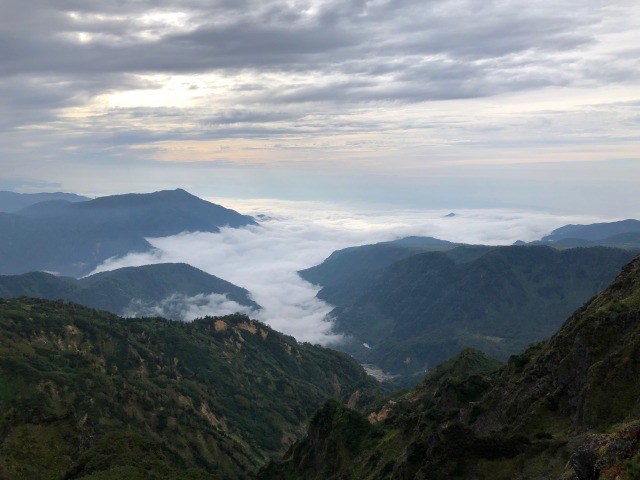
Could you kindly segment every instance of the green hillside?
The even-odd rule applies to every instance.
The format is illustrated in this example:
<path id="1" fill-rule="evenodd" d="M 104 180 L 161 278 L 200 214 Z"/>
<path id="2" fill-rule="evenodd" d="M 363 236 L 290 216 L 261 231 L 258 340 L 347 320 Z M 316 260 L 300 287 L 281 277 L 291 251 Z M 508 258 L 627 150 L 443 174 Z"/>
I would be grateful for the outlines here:
<path id="1" fill-rule="evenodd" d="M 372 398 L 378 385 L 347 355 L 307 344 L 302 344 L 242 315 L 206 318 L 187 323 L 170 321 L 158 318 L 125 319 L 70 303 L 21 298 L 0 301 L 0 479 L 123 478 L 239 478 L 250 474 L 269 459 L 281 455 L 303 431 L 305 421 L 323 400 L 331 397 L 354 405 Z"/>
<path id="2" fill-rule="evenodd" d="M 298 272 L 302 278 L 312 283 L 323 287 L 319 293 L 318 297 L 332 304 L 339 305 L 346 301 L 363 292 L 373 283 L 383 269 L 398 261 L 405 259 L 419 253 L 432 252 L 449 252 L 460 244 L 440 240 L 430 237 L 407 237 L 394 241 L 346 248 L 334 252 L 319 265 Z"/>
<path id="3" fill-rule="evenodd" d="M 432 371 L 417 388 L 375 404 L 375 410 L 362 414 L 330 401 L 314 414 L 306 437 L 297 443 L 280 462 L 271 463 L 261 471 L 260 479 L 277 479 L 457 479 L 498 480 L 529 479 L 630 480 L 640 478 L 640 388 L 637 380 L 640 374 L 640 260 L 639 256 L 628 265 L 611 285 L 575 313 L 550 340 L 537 344 L 513 357 L 494 374 L 491 361 L 479 352 L 467 350 Z"/>
<path id="4" fill-rule="evenodd" d="M 579 248 L 560 250 L 542 246 L 481 247 L 461 246 L 448 251 L 415 254 L 377 270 L 366 282 L 355 285 L 338 281 L 322 289 L 317 296 L 337 306 L 331 314 L 336 318 L 335 329 L 352 337 L 352 343 L 340 346 L 364 363 L 374 364 L 391 373 L 409 373 L 422 372 L 468 347 L 476 348 L 502 360 L 522 349 L 531 342 L 541 340 L 553 334 L 573 311 L 611 282 L 621 267 L 635 255 L 634 251 L 601 247 Z"/>

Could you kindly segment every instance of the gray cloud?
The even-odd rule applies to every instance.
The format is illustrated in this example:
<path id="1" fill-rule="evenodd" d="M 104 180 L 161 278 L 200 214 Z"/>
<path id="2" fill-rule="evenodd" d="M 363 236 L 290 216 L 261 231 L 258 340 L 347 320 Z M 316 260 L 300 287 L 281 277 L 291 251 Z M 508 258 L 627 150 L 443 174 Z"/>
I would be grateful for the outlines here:
<path id="1" fill-rule="evenodd" d="M 281 0 L 142 0 L 134 2 L 90 2 L 78 0 L 8 0 L 0 4 L 0 153 L 7 173 L 22 178 L 30 172 L 60 171 L 58 181 L 79 174 L 78 165 L 123 165 L 124 160 L 145 167 L 165 142 L 261 139 L 273 146 L 261 161 L 265 163 L 287 151 L 301 150 L 300 160 L 311 158 L 311 145 L 323 160 L 354 145 L 364 148 L 371 139 L 338 138 L 346 134 L 375 136 L 379 144 L 370 143 L 366 154 L 359 152 L 347 161 L 370 166 L 403 163 L 414 169 L 445 159 L 474 159 L 478 153 L 467 147 L 482 147 L 485 160 L 513 145 L 536 145 L 537 161 L 548 153 L 544 148 L 611 141 L 610 151 L 616 153 L 615 139 L 628 142 L 637 123 L 625 110 L 612 108 L 608 117 L 597 111 L 593 117 L 607 122 L 585 126 L 591 92 L 606 87 L 635 88 L 640 64 L 636 32 L 640 13 L 635 1 L 625 0 L 612 4 L 574 0 L 511 2 L 479 0 L 304 0 L 289 2 Z M 582 89 L 582 99 L 553 116 L 528 105 L 528 93 L 553 95 L 561 104 L 566 94 Z M 496 102 L 482 110 L 471 102 L 480 99 Z M 67 167 L 47 170 L 45 162 L 55 162 Z M 508 151 L 503 158 L 521 155 L 519 151 Z M 495 105 L 506 108 L 491 117 Z M 244 163 L 243 150 L 234 157 Z M 148 92 L 163 90 L 156 98 Z M 389 151 L 383 162 L 379 152 Z"/>
<path id="2" fill-rule="evenodd" d="M 403 75 L 403 62 L 413 62 L 436 55 L 453 64 L 448 70 L 454 80 L 462 70 L 468 76 L 470 69 L 486 70 L 488 65 L 478 66 L 472 62 L 488 62 L 522 52 L 530 53 L 529 66 L 545 62 L 552 53 L 571 51 L 576 58 L 579 48 L 595 40 L 588 27 L 597 22 L 602 14 L 597 7 L 587 8 L 580 2 L 537 2 L 533 4 L 475 1 L 457 2 L 317 2 L 317 11 L 303 11 L 313 3 L 301 2 L 291 5 L 280 2 L 238 2 L 237 6 L 223 2 L 148 2 L 84 2 L 40 2 L 36 8 L 15 2 L 4 10 L 0 75 L 47 74 L 75 76 L 158 72 L 167 73 L 190 73 L 224 69 L 271 69 L 277 71 L 296 70 L 326 75 L 349 70 L 354 62 L 370 73 L 374 67 Z M 187 25 L 182 27 L 144 19 L 144 13 L 163 13 L 169 17 L 176 11 L 182 11 Z M 72 37 L 81 33 L 87 34 L 88 41 L 83 43 Z M 434 68 L 434 75 L 446 75 L 446 70 Z M 494 72 L 502 68 L 498 65 L 493 65 Z M 545 80 L 552 84 L 553 74 Z M 384 79 L 369 77 L 379 83 Z M 460 98 L 454 91 L 450 98 Z M 394 99 L 391 89 L 387 98 Z"/>

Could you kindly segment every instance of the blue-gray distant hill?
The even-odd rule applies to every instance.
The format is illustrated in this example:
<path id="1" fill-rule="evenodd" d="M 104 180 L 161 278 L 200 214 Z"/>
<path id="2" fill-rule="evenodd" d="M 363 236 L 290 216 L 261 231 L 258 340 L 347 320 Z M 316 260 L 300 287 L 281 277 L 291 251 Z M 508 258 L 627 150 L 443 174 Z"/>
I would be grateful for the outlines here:
<path id="1" fill-rule="evenodd" d="M 618 248 L 640 248 L 640 221 L 633 219 L 604 223 L 598 223 L 586 225 L 566 225 L 555 230 L 541 239 L 530 243 L 533 245 L 549 245 L 561 248 L 580 246 L 592 246 L 596 245 L 617 247 Z M 516 242 L 519 244 L 524 244 L 524 242 Z"/>
<path id="2" fill-rule="evenodd" d="M 437 243 L 431 239 L 422 243 L 411 240 L 364 246 L 334 252 L 323 264 L 298 273 L 305 279 L 321 286 L 318 297 L 335 306 L 331 314 L 335 319 L 335 330 L 351 337 L 354 342 L 340 346 L 362 362 L 375 364 L 392 373 L 412 373 L 421 372 L 469 347 L 477 348 L 497 358 L 504 359 L 531 343 L 551 335 L 571 313 L 610 282 L 624 265 L 633 258 L 638 250 L 600 247 L 557 249 L 546 246 L 478 246 Z"/>
<path id="3" fill-rule="evenodd" d="M 64 299 L 100 310 L 105 310 L 119 315 L 132 314 L 134 309 L 141 315 L 158 313 L 157 306 L 171 298 L 175 298 L 174 302 L 166 304 L 161 313 L 174 319 L 183 319 L 181 309 L 187 299 L 200 295 L 218 294 L 245 307 L 256 310 L 260 308 L 249 296 L 248 291 L 233 284 L 186 264 L 159 264 L 136 267 L 128 267 L 96 274 L 80 279 L 69 277 L 59 277 L 43 272 L 34 272 L 18 275 L 0 276 L 0 297 L 7 298 L 26 296 L 52 300 Z"/>
<path id="4" fill-rule="evenodd" d="M 7 191 L 0 191 L 0 212 L 12 213 L 27 207 L 30 205 L 37 203 L 54 200 L 62 200 L 72 202 L 77 202 L 90 200 L 90 198 L 70 193 L 57 192 L 55 193 L 44 193 L 24 194 Z"/>
<path id="5" fill-rule="evenodd" d="M 548 235 L 542 238 L 542 241 L 556 241 L 570 239 L 579 239 L 593 242 L 603 240 L 618 235 L 633 232 L 640 233 L 640 221 L 632 219 L 606 223 L 599 223 L 587 225 L 566 225 L 555 230 Z"/>
<path id="6" fill-rule="evenodd" d="M 175 235 L 184 232 L 218 232 L 221 226 L 238 227 L 257 224 L 253 218 L 196 197 L 181 189 L 144 194 L 129 194 L 104 197 L 82 202 L 55 200 L 34 204 L 14 213 L 0 213 L 0 274 L 16 274 L 34 271 L 52 271 L 61 275 L 79 277 L 89 273 L 108 258 L 134 252 L 150 251 L 151 246 L 145 238 Z"/>

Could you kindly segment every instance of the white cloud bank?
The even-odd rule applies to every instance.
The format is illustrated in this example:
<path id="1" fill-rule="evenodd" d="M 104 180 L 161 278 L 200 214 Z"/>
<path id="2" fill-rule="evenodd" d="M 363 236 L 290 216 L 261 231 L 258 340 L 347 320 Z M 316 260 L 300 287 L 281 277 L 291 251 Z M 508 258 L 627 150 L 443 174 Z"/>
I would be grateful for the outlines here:
<path id="1" fill-rule="evenodd" d="M 219 295 L 191 297 L 170 297 L 153 311 L 145 310 L 144 314 L 160 314 L 182 307 L 186 319 L 242 311 L 301 341 L 324 344 L 336 342 L 342 338 L 331 333 L 332 323 L 326 318 L 332 307 L 315 297 L 319 288 L 303 280 L 295 272 L 320 263 L 336 249 L 394 239 L 410 235 L 430 236 L 456 242 L 491 244 L 511 244 L 517 240 L 534 240 L 567 223 L 591 223 L 602 219 L 569 217 L 535 212 L 508 210 L 459 210 L 454 217 L 444 217 L 449 211 L 435 210 L 421 210 L 355 211 L 327 203 L 242 200 L 215 201 L 252 215 L 265 214 L 268 218 L 259 225 L 240 229 L 224 228 L 217 234 L 196 232 L 149 240 L 156 249 L 152 252 L 110 259 L 98 268 L 96 272 L 123 267 L 166 262 L 185 262 L 249 290 L 254 300 L 264 308 L 258 312 L 251 312 Z"/>
<path id="2" fill-rule="evenodd" d="M 169 296 L 158 303 L 152 303 L 146 302 L 136 299 L 132 300 L 123 313 L 123 317 L 150 317 L 159 316 L 179 320 L 190 320 L 208 315 L 226 315 L 238 312 L 252 316 L 256 316 L 253 308 L 242 305 L 232 300 L 229 300 L 225 294 L 200 294 L 193 296 L 189 296 L 175 293 Z"/>

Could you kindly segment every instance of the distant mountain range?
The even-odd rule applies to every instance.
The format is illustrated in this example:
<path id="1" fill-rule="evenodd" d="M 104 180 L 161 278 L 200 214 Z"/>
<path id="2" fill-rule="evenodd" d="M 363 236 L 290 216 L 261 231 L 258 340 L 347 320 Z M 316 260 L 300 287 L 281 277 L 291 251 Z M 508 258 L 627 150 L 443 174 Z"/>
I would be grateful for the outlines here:
<path id="1" fill-rule="evenodd" d="M 550 479 L 605 480 L 638 478 L 640 470 L 640 355 L 640 256 L 627 265 L 611 285 L 574 313 L 551 339 L 531 346 L 499 368 L 496 362 L 477 350 L 466 350 L 432 370 L 418 387 L 377 400 L 361 413 L 329 400 L 311 418 L 307 435 L 291 448 L 281 462 L 269 463 L 258 475 L 263 480 L 448 479 Z"/>
<path id="2" fill-rule="evenodd" d="M 497 358 L 505 359 L 530 343 L 550 336 L 571 313 L 610 282 L 616 274 L 640 249 L 595 247 L 554 249 L 546 246 L 523 246 L 501 247 L 461 245 L 430 238 L 409 237 L 398 241 L 345 249 L 335 252 L 318 266 L 299 272 L 303 279 L 322 286 L 317 296 L 336 307 L 330 314 L 335 320 L 335 331 L 349 335 L 351 341 L 335 347 L 349 352 L 362 362 L 374 364 L 391 373 L 419 373 L 469 347 L 477 348 Z"/>
<path id="3" fill-rule="evenodd" d="M 542 241 L 550 241 L 557 242 L 562 240 L 575 239 L 585 240 L 591 242 L 604 241 L 622 234 L 635 233 L 640 234 L 640 221 L 632 219 L 606 223 L 599 223 L 587 225 L 567 225 L 555 230 L 548 235 L 542 238 Z"/>
<path id="4" fill-rule="evenodd" d="M 5 480 L 40 479 L 211 479 L 247 478 L 270 459 L 278 458 L 304 432 L 304 422 L 324 400 L 331 397 L 355 407 L 372 400 L 380 388 L 349 355 L 301 343 L 243 315 L 206 318 L 187 323 L 157 319 L 125 319 L 74 304 L 24 298 L 0 300 L 0 477 Z"/>
<path id="5" fill-rule="evenodd" d="M 46 201 L 57 200 L 62 200 L 72 202 L 86 201 L 91 199 L 90 198 L 74 194 L 61 192 L 53 193 L 45 193 L 23 194 L 7 191 L 0 191 L 0 212 L 12 213 L 34 204 Z"/>
<path id="6" fill-rule="evenodd" d="M 33 272 L 25 274 L 8 276 L 0 276 L 0 297 L 7 298 L 26 296 L 52 300 L 61 299 L 74 302 L 100 310 L 106 310 L 119 315 L 152 316 L 157 315 L 159 310 L 158 306 L 169 299 L 175 298 L 174 304 L 162 310 L 163 316 L 177 320 L 184 319 L 184 302 L 195 296 L 207 296 L 213 294 L 223 295 L 228 299 L 248 308 L 258 310 L 259 306 L 249 298 L 249 291 L 186 264 L 156 264 L 137 267 L 128 267 L 96 274 L 79 279 L 55 276 L 44 272 Z"/>
<path id="7" fill-rule="evenodd" d="M 560 248 L 580 246 L 592 246 L 596 245 L 605 246 L 610 246 L 618 248 L 630 248 L 635 249 L 640 248 L 640 221 L 632 219 L 628 219 L 622 221 L 584 225 L 566 225 L 555 230 L 541 239 L 528 243 L 531 245 L 549 245 Z M 525 242 L 517 242 L 517 244 L 525 244 Z"/>
<path id="8" fill-rule="evenodd" d="M 92 200 L 72 202 L 65 200 L 53 200 L 30 205 L 14 213 L 0 213 L 0 274 L 16 274 L 37 271 L 55 272 L 60 275 L 78 277 L 88 274 L 108 258 L 134 252 L 150 251 L 151 247 L 146 238 L 174 235 L 184 232 L 218 232 L 222 226 L 237 227 L 256 224 L 253 218 L 200 199 L 182 189 L 145 194 L 131 194 L 102 197 Z"/>

